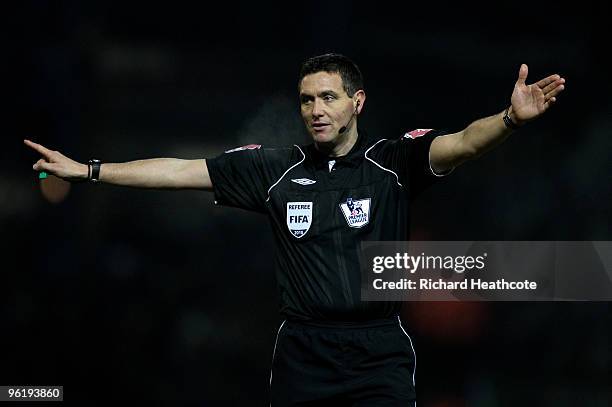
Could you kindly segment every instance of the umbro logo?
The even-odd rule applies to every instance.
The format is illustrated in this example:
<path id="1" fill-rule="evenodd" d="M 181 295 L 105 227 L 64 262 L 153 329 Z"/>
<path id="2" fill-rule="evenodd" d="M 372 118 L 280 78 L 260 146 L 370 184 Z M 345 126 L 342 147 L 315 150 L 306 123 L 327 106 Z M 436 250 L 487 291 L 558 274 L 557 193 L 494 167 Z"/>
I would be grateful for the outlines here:
<path id="1" fill-rule="evenodd" d="M 300 178 L 298 179 L 291 179 L 292 182 L 302 185 L 311 185 L 315 183 L 317 181 L 306 178 Z"/>

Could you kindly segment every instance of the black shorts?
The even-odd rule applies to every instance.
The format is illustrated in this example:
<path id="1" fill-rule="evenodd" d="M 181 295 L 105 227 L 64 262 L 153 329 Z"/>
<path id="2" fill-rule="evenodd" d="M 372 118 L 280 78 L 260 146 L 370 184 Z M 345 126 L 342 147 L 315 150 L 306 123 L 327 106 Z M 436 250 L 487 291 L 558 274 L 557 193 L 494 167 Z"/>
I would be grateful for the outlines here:
<path id="1" fill-rule="evenodd" d="M 365 324 L 336 326 L 307 322 L 284 321 L 280 326 L 274 349 L 270 381 L 271 407 L 298 406 L 414 406 L 416 397 L 414 383 L 416 360 L 411 339 L 404 330 L 398 316 L 391 319 L 372 321 Z"/>

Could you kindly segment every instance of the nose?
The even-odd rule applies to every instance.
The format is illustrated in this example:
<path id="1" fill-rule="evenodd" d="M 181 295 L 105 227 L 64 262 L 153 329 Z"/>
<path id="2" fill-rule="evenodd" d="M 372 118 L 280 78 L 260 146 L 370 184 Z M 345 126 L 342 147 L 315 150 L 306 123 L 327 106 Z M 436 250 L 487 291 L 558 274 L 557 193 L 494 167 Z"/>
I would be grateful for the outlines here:
<path id="1" fill-rule="evenodd" d="M 318 98 L 315 98 L 314 102 L 313 100 L 312 114 L 314 118 L 318 118 L 322 116 L 323 116 L 323 101 Z"/>

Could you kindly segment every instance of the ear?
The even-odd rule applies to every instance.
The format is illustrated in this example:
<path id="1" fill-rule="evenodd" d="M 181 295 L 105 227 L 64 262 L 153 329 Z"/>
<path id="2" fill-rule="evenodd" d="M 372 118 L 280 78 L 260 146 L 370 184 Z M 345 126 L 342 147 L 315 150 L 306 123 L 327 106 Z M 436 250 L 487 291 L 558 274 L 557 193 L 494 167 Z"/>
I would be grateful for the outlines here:
<path id="1" fill-rule="evenodd" d="M 365 101 L 366 97 L 365 93 L 363 90 L 359 90 L 354 94 L 353 101 L 354 99 L 354 104 L 355 114 L 360 114 L 364 106 Z"/>

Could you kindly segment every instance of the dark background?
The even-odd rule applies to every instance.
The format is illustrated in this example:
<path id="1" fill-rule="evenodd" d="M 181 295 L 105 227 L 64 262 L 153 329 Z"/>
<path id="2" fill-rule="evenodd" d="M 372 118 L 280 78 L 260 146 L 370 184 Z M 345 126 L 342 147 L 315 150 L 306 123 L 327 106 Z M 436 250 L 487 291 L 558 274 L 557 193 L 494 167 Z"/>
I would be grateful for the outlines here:
<path id="1" fill-rule="evenodd" d="M 0 165 L 0 223 L 2 237 L 0 385 L 63 384 L 67 401 L 91 402 L 102 399 L 164 400 L 171 404 L 267 406 L 269 368 L 278 321 L 271 234 L 265 217 L 236 209 L 213 207 L 211 193 L 133 190 L 105 185 L 77 184 L 67 186 L 50 179 L 40 184 L 30 167 L 39 157 L 21 143 L 27 137 L 82 162 L 95 156 L 109 163 L 154 157 L 203 158 L 246 143 L 288 144 L 308 141 L 299 117 L 296 83 L 300 62 L 313 55 L 333 51 L 348 55 L 362 68 L 368 98 L 358 122 L 369 132 L 394 137 L 414 128 L 462 129 L 473 120 L 499 112 L 507 106 L 521 62 L 529 65 L 528 84 L 555 72 L 567 78 L 567 88 L 552 111 L 522 129 L 493 152 L 462 167 L 423 194 L 413 207 L 412 238 L 436 240 L 611 240 L 612 105 L 609 82 L 609 7 L 602 3 L 498 2 L 479 7 L 422 1 L 395 5 L 376 2 L 199 3 L 24 1 L 5 12 L 5 138 Z M 476 303 L 407 303 L 402 317 L 416 344 L 419 406 L 609 406 L 610 384 L 610 304 L 603 302 Z"/>

